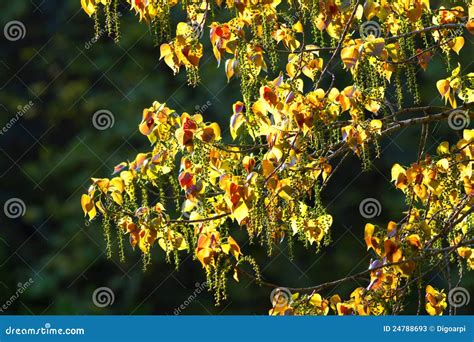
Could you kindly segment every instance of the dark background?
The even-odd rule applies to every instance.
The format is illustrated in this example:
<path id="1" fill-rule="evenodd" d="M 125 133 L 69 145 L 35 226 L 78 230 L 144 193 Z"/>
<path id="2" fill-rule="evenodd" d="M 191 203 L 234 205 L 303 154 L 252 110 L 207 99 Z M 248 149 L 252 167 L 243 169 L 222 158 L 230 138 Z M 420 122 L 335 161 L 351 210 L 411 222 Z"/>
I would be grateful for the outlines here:
<path id="1" fill-rule="evenodd" d="M 93 23 L 80 8 L 80 1 L 23 0 L 12 2 L 2 1 L 0 5 L 0 126 L 4 126 L 14 117 L 19 107 L 32 101 L 33 105 L 0 139 L 0 206 L 11 198 L 20 198 L 27 205 L 24 216 L 11 220 L 0 209 L 0 306 L 16 293 L 18 285 L 32 278 L 34 282 L 4 313 L 13 314 L 172 314 L 205 278 L 199 263 L 188 258 L 177 273 L 172 265 L 165 263 L 161 249 L 153 248 L 153 263 L 147 272 L 143 272 L 139 253 L 127 246 L 127 261 L 121 265 L 117 257 L 107 261 L 101 227 L 96 223 L 86 226 L 80 204 L 80 196 L 88 189 L 90 176 L 108 177 L 115 165 L 148 148 L 148 141 L 137 132 L 142 110 L 156 100 L 180 111 L 192 112 L 210 101 L 211 105 L 204 113 L 206 120 L 218 122 L 227 127 L 233 102 L 240 100 L 238 79 L 227 84 L 223 66 L 219 70 L 212 54 L 205 54 L 201 64 L 202 84 L 196 88 L 187 87 L 184 72 L 173 78 L 169 67 L 159 61 L 159 52 L 147 27 L 123 7 L 122 38 L 118 45 L 106 37 L 93 44 Z M 370 259 L 363 241 L 363 228 L 367 221 L 359 213 L 358 204 L 367 197 L 377 198 L 382 206 L 381 215 L 369 221 L 385 226 L 389 220 L 400 220 L 404 207 L 404 197 L 389 184 L 391 167 L 395 161 L 406 164 L 415 160 L 418 146 L 419 127 L 398 132 L 382 141 L 383 158 L 375 162 L 371 172 L 362 173 L 358 159 L 351 157 L 333 179 L 323 197 L 328 210 L 333 216 L 332 244 L 317 254 L 314 249 L 307 250 L 296 242 L 294 261 L 289 261 L 286 243 L 280 245 L 271 259 L 263 250 L 255 253 L 267 280 L 285 286 L 308 286 L 335 279 L 366 269 Z M 240 284 L 229 280 L 229 299 L 216 308 L 211 293 L 203 292 L 181 314 L 268 314 L 270 288 L 260 287 L 243 277 Z M 420 71 L 417 76 L 425 104 L 442 104 L 434 82 L 449 75 L 438 55 L 427 72 Z M 444 139 L 455 141 L 457 133 L 444 124 L 432 125 L 428 145 L 431 149 Z M 96 308 L 91 299 L 94 290 L 103 286 L 111 288 L 115 295 L 114 304 L 106 308 Z M 13 42 L 5 39 L 2 27 L 12 20 L 20 20 L 26 27 L 26 38 Z M 114 126 L 104 131 L 96 130 L 92 124 L 92 114 L 101 109 L 111 110 L 115 119 Z M 356 286 L 368 286 L 366 281 L 348 283 L 321 293 L 327 297 L 337 292 L 345 299 Z M 463 51 L 463 68 L 472 70 L 472 36 L 468 36 Z M 441 276 L 433 272 L 427 280 L 437 286 L 446 286 Z M 469 273 L 460 285 L 474 289 L 474 277 Z M 407 313 L 413 313 L 417 298 L 412 296 Z M 473 313 L 466 308 L 459 313 Z M 348 83 L 338 83 L 340 89 Z M 246 245 L 241 237 L 239 244 Z"/>

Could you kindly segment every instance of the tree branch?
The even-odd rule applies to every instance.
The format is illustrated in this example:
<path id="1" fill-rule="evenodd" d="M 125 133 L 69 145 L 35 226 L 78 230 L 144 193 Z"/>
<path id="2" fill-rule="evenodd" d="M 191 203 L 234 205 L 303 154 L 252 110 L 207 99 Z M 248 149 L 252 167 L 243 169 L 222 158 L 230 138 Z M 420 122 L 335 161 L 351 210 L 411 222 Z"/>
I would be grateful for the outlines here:
<path id="1" fill-rule="evenodd" d="M 304 292 L 313 291 L 317 292 L 329 287 L 335 286 L 347 281 L 356 279 L 364 276 L 374 271 L 385 268 L 405 264 L 411 262 L 426 260 L 426 258 L 437 255 L 443 253 L 451 253 L 460 247 L 464 246 L 468 246 L 474 244 L 474 239 L 470 239 L 470 240 L 456 244 L 456 245 L 443 248 L 425 254 L 414 258 L 406 259 L 401 261 L 389 263 L 362 271 L 353 275 L 351 275 L 332 281 L 331 281 L 314 286 L 306 287 L 292 287 L 280 286 L 273 283 L 261 280 L 259 284 L 275 288 L 278 287 L 284 287 L 291 291 L 300 292 Z M 242 272 L 251 277 L 255 280 L 257 279 L 251 275 L 247 272 Z"/>

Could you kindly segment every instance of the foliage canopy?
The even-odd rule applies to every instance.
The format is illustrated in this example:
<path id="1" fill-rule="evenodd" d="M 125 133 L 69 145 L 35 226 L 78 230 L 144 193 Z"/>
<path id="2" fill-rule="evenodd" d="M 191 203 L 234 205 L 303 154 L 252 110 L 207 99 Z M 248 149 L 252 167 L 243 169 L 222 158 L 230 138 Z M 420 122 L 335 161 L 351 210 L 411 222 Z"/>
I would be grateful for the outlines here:
<path id="1" fill-rule="evenodd" d="M 356 275 L 307 288 L 289 289 L 295 292 L 291 297 L 284 287 L 274 291 L 271 314 L 349 314 L 372 315 L 396 313 L 403 310 L 403 300 L 412 288 L 420 286 L 428 272 L 454 264 L 462 277 L 463 269 L 474 269 L 473 238 L 473 179 L 474 130 L 467 129 L 472 116 L 471 105 L 474 98 L 474 74 L 466 72 L 456 60 L 466 42 L 465 35 L 474 33 L 474 6 L 465 1 L 464 5 L 431 7 L 429 0 L 364 1 L 260 0 L 128 0 L 128 7 L 150 26 L 160 46 L 161 57 L 175 74 L 185 69 L 191 86 L 199 85 L 199 63 L 205 54 L 203 32 L 209 28 L 210 45 L 218 65 L 222 64 L 227 79 L 239 78 L 242 98 L 233 105 L 228 128 L 233 141 L 229 144 L 217 123 L 209 122 L 199 113 L 178 113 L 159 101 L 144 110 L 139 130 L 151 143 L 150 150 L 116 166 L 112 178 L 93 178 L 88 193 L 82 196 L 81 205 L 89 221 L 101 215 L 109 255 L 113 255 L 112 230 L 117 234 L 119 256 L 124 257 L 124 236 L 141 251 L 145 266 L 151 262 L 151 250 L 156 244 L 164 250 L 168 261 L 175 261 L 177 268 L 182 253 L 190 253 L 201 264 L 217 303 L 226 298 L 226 282 L 231 275 L 237 283 L 241 275 L 253 277 L 262 285 L 278 287 L 262 279 L 256 260 L 245 252 L 233 236 L 238 228 L 245 230 L 250 243 L 260 244 L 271 257 L 275 244 L 296 242 L 317 251 L 330 243 L 332 220 L 319 195 L 350 153 L 359 156 L 363 169 L 369 170 L 373 159 L 380 157 L 380 141 L 382 137 L 409 126 L 419 125 L 421 129 L 418 157 L 410 166 L 392 165 L 392 182 L 406 197 L 406 210 L 398 222 L 389 221 L 386 228 L 369 223 L 365 227 L 364 238 L 372 260 L 367 270 Z M 416 75 L 418 69 L 427 69 L 435 55 L 441 56 L 446 66 L 446 74 L 435 85 L 447 106 L 423 106 Z M 94 19 L 97 35 L 103 24 L 112 38 L 119 39 L 119 0 L 81 0 L 82 8 Z M 425 146 L 430 123 L 447 120 L 450 127 L 461 132 L 458 141 L 442 142 L 434 155 L 428 154 Z M 347 300 L 337 295 L 325 299 L 319 292 L 340 283 L 364 275 L 371 276 L 366 288 L 356 288 Z M 441 315 L 447 308 L 446 293 L 427 285 L 424 308 L 431 315 Z M 171 11 L 186 15 L 186 20 L 172 25 Z M 335 77 L 336 70 L 343 70 L 348 77 Z"/>

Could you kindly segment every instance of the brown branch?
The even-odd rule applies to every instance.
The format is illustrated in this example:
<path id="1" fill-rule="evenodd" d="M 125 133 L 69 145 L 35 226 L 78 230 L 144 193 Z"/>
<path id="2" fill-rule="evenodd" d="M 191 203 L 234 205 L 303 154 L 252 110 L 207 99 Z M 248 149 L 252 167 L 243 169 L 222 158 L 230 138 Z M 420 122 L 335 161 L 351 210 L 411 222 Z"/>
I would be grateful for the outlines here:
<path id="1" fill-rule="evenodd" d="M 320 291 L 326 288 L 334 286 L 347 281 L 356 279 L 364 276 L 376 270 L 394 266 L 396 266 L 411 262 L 422 261 L 429 257 L 448 252 L 449 253 L 455 251 L 457 248 L 470 245 L 474 243 L 474 239 L 471 239 L 464 242 L 459 243 L 453 246 L 442 248 L 420 256 L 396 262 L 388 263 L 362 271 L 353 275 L 351 275 L 332 281 L 331 281 L 314 286 L 306 287 L 284 287 L 292 291 L 304 292 L 311 291 Z M 283 287 L 277 285 L 270 282 L 263 282 L 262 280 L 262 284 L 274 287 Z"/>
<path id="2" fill-rule="evenodd" d="M 417 159 L 417 163 L 419 163 L 422 157 L 425 152 L 426 145 L 428 136 L 429 129 L 429 125 L 428 123 L 426 124 L 422 124 L 421 136 L 419 146 Z"/>
<path id="3" fill-rule="evenodd" d="M 398 40 L 398 39 L 407 37 L 412 35 L 416 35 L 421 33 L 443 29 L 456 28 L 464 27 L 466 23 L 449 23 L 447 24 L 435 25 L 418 30 L 409 32 L 402 34 L 385 38 L 385 42 L 389 42 Z"/>
<path id="4" fill-rule="evenodd" d="M 356 0 L 358 1 L 354 4 L 354 8 L 346 24 L 343 32 L 340 38 L 335 50 L 331 56 L 329 60 L 325 66 L 314 88 L 317 89 L 321 81 L 332 62 L 341 49 L 346 36 L 351 25 L 354 17 L 357 11 L 358 6 L 360 2 L 360 0 Z"/>
<path id="5" fill-rule="evenodd" d="M 294 138 L 288 151 L 285 151 L 284 155 L 282 156 L 281 161 L 277 167 L 266 177 L 265 182 L 269 182 L 267 181 L 272 178 L 279 170 L 283 165 L 284 164 L 287 157 L 288 157 L 289 151 L 289 150 L 293 149 L 297 139 L 300 133 L 300 131 L 298 131 L 297 134 L 295 134 Z"/>
<path id="6" fill-rule="evenodd" d="M 350 153 L 348 150 L 341 159 L 336 166 L 332 171 L 325 181 L 321 186 L 321 191 L 326 187 L 329 181 L 342 165 L 348 157 L 349 157 Z"/>
<path id="7" fill-rule="evenodd" d="M 381 132 L 381 136 L 387 135 L 392 133 L 400 129 L 420 124 L 426 124 L 432 122 L 441 121 L 447 119 L 452 112 L 462 109 L 466 109 L 472 107 L 473 104 L 466 104 L 466 105 L 451 109 L 441 113 L 435 114 L 414 118 L 393 122 L 392 125 Z M 342 141 L 334 145 L 330 150 L 337 150 L 326 157 L 328 160 L 333 159 L 348 150 L 349 148 L 344 141 Z M 406 109 L 393 114 L 393 116 L 399 115 L 402 111 L 408 111 Z M 474 111 L 469 114 L 470 117 L 474 117 Z M 425 108 L 432 108 L 430 107 L 418 107 L 418 110 Z M 369 137 L 367 141 L 372 140 Z"/>
<path id="8" fill-rule="evenodd" d="M 385 61 L 378 57 L 377 58 L 376 56 L 377 60 L 389 63 L 394 65 L 410 63 L 418 57 L 429 51 L 433 50 L 440 47 L 448 44 L 453 41 L 455 37 L 452 37 L 447 41 L 434 45 L 424 49 L 410 57 L 407 58 L 403 60 L 397 61 L 393 61 L 387 60 Z"/>
<path id="9" fill-rule="evenodd" d="M 230 213 L 225 213 L 214 216 L 203 218 L 202 219 L 190 220 L 178 220 L 180 219 L 170 220 L 167 222 L 171 223 L 178 223 L 189 224 L 206 222 L 223 218 L 228 216 L 232 214 Z"/>
<path id="10" fill-rule="evenodd" d="M 408 36 L 415 35 L 426 32 L 430 31 L 434 31 L 442 29 L 465 27 L 465 23 L 449 23 L 447 24 L 435 25 L 418 30 L 409 32 L 402 34 L 388 37 L 384 38 L 385 42 L 388 43 Z M 315 48 L 306 49 L 305 52 L 322 51 L 332 51 L 336 50 L 337 52 L 337 48 L 329 47 L 319 47 Z M 288 52 L 290 51 L 284 50 L 277 50 L 280 52 Z"/>

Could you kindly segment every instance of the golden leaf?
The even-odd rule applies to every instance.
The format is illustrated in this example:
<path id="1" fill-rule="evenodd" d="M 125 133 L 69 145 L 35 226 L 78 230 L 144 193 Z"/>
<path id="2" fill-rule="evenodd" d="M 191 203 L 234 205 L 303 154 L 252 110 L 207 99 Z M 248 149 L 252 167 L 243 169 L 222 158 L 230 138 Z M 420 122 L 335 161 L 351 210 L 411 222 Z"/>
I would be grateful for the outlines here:
<path id="1" fill-rule="evenodd" d="M 85 194 L 83 194 L 81 198 L 81 205 L 85 216 L 88 215 L 90 220 L 91 220 L 95 217 L 97 213 L 96 210 L 95 205 L 91 197 Z"/>
<path id="2" fill-rule="evenodd" d="M 96 9 L 96 8 L 95 4 L 93 0 L 81 0 L 81 5 L 84 11 L 90 16 L 95 13 Z"/>

